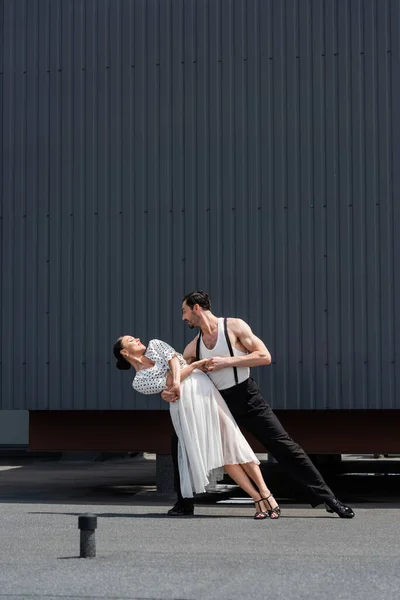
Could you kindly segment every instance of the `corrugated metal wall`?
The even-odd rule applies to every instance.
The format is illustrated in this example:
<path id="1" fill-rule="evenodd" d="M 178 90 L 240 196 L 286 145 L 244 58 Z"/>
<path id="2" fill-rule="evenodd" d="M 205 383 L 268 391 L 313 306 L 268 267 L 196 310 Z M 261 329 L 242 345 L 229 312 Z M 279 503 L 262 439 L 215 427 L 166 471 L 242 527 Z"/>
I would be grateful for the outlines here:
<path id="1" fill-rule="evenodd" d="M 181 295 L 198 287 L 210 290 L 216 313 L 246 318 L 271 349 L 274 365 L 254 372 L 275 408 L 400 408 L 398 351 L 400 342 L 400 110 L 400 2 L 389 0 L 0 0 L 1 64 L 1 404 L 3 408 L 57 409 L 166 408 L 160 400 L 132 394 L 129 375 L 115 370 L 111 350 L 114 339 L 123 332 L 165 339 L 181 350 L 193 335 L 180 321 Z"/>

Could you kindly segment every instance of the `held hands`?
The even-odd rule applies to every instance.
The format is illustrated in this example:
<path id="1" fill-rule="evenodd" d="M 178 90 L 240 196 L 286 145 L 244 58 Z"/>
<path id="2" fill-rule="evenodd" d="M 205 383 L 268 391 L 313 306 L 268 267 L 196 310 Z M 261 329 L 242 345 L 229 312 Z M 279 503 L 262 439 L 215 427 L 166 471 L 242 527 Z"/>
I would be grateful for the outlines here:
<path id="1" fill-rule="evenodd" d="M 198 369 L 204 371 L 206 371 L 206 366 L 209 361 L 209 359 L 202 359 L 200 360 L 192 362 L 191 365 L 193 368 L 194 369 Z"/>
<path id="2" fill-rule="evenodd" d="M 169 389 L 161 391 L 161 397 L 164 401 L 169 402 L 176 402 L 180 397 L 180 384 L 173 384 Z"/>
<path id="3" fill-rule="evenodd" d="M 168 392 L 175 397 L 173 401 L 175 401 L 179 399 L 181 394 L 181 389 L 180 382 L 173 382 L 171 386 L 168 388 Z"/>
<path id="4" fill-rule="evenodd" d="M 176 402 L 177 400 L 175 393 L 171 392 L 168 388 L 167 390 L 163 390 L 161 393 L 161 399 L 167 402 Z"/>
<path id="5" fill-rule="evenodd" d="M 199 369 L 206 373 L 208 372 L 215 371 L 225 368 L 229 366 L 229 358 L 217 357 L 209 359 L 203 359 L 196 361 L 192 362 L 191 365 L 194 369 Z"/>
<path id="6" fill-rule="evenodd" d="M 176 383 L 174 384 L 171 372 L 168 372 L 166 381 L 167 389 L 162 391 L 161 396 L 162 399 L 167 402 L 176 402 L 180 397 L 180 383 Z"/>
<path id="7" fill-rule="evenodd" d="M 215 357 L 207 360 L 203 370 L 207 373 L 208 372 L 216 371 L 220 370 L 229 366 L 229 360 L 228 358 L 220 357 Z M 202 362 L 204 361 L 199 361 Z"/>

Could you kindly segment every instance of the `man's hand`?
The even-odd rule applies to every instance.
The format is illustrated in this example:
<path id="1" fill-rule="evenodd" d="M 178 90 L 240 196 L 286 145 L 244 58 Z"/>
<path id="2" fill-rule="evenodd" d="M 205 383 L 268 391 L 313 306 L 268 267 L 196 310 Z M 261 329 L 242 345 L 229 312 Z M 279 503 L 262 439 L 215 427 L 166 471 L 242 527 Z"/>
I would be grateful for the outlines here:
<path id="1" fill-rule="evenodd" d="M 229 358 L 225 357 L 216 357 L 209 359 L 204 367 L 204 371 L 207 373 L 208 372 L 216 371 L 229 367 Z"/>
<path id="2" fill-rule="evenodd" d="M 163 392 L 162 390 L 161 397 L 162 399 L 167 402 L 176 402 L 177 400 L 176 394 L 171 392 L 170 390 L 164 390 Z"/>

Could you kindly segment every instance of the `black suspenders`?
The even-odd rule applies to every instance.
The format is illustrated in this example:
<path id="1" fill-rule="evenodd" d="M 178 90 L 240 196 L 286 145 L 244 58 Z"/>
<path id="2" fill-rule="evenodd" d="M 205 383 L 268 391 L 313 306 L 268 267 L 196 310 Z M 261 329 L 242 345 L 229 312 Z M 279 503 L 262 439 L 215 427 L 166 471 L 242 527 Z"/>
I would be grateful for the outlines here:
<path id="1" fill-rule="evenodd" d="M 201 331 L 200 331 L 197 339 L 196 346 L 196 361 L 199 361 L 200 359 L 200 347 L 201 335 Z"/>
<path id="2" fill-rule="evenodd" d="M 233 357 L 234 355 L 230 339 L 228 334 L 227 325 L 227 318 L 224 318 L 224 332 L 229 351 L 231 356 Z M 200 347 L 201 335 L 202 337 L 201 330 L 200 332 L 197 339 L 196 346 L 196 360 L 200 360 Z M 239 381 L 238 382 L 238 377 L 237 368 L 233 367 L 235 383 L 235 385 L 238 385 Z"/>
<path id="3" fill-rule="evenodd" d="M 227 318 L 224 318 L 224 331 L 226 340 L 231 357 L 235 356 L 234 355 L 230 339 L 228 334 L 227 325 Z M 238 385 L 238 379 L 237 368 L 233 367 L 235 381 L 235 385 Z"/>

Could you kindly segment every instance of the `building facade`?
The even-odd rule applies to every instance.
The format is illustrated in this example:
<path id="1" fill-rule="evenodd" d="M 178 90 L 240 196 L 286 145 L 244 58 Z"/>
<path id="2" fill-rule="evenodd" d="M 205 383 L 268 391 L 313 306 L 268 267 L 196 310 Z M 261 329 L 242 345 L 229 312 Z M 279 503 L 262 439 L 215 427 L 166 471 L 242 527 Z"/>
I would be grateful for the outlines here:
<path id="1" fill-rule="evenodd" d="M 181 321 L 181 296 L 196 288 L 210 292 L 215 314 L 244 317 L 272 352 L 273 365 L 253 372 L 274 408 L 284 410 L 399 410 L 400 276 L 400 118 L 399 2 L 387 0 L 0 0 L 1 86 L 1 407 L 6 410 L 55 411 L 165 410 L 160 398 L 135 395 L 130 387 L 131 374 L 116 371 L 112 355 L 112 343 L 120 334 L 131 333 L 147 340 L 158 336 L 181 350 L 193 335 Z"/>

